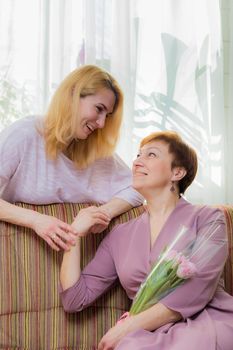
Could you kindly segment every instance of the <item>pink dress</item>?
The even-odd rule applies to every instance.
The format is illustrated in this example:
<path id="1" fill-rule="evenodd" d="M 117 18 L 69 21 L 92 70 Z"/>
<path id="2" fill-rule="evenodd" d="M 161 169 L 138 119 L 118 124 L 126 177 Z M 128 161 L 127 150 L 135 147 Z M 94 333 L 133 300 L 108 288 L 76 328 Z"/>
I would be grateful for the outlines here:
<path id="1" fill-rule="evenodd" d="M 224 217 L 220 210 L 208 207 L 199 207 L 188 203 L 185 199 L 181 198 L 165 224 L 153 246 L 150 246 L 150 234 L 149 215 L 146 211 L 138 218 L 114 228 L 108 236 L 102 241 L 94 258 L 84 269 L 79 280 L 70 288 L 60 293 L 65 310 L 71 312 L 79 311 L 88 306 L 106 290 L 107 290 L 118 277 L 129 298 L 133 299 L 139 287 L 150 271 L 152 265 L 166 244 L 172 241 L 181 224 L 189 228 L 189 232 L 175 248 L 181 251 L 190 241 L 207 231 L 214 221 L 218 223 L 218 228 L 215 233 L 213 241 L 220 246 L 217 255 L 199 268 L 196 276 L 188 280 L 164 298 L 160 302 L 169 308 L 179 312 L 184 319 L 176 323 L 170 323 L 151 332 L 142 329 L 131 333 L 124 337 L 117 346 L 116 350 L 137 350 L 141 349 L 154 350 L 197 350 L 232 350 L 233 332 L 233 297 L 225 292 L 222 285 L 221 275 L 227 255 L 227 246 Z"/>
<path id="2" fill-rule="evenodd" d="M 116 154 L 112 157 L 101 159 L 95 162 L 86 169 L 77 169 L 72 161 L 61 153 L 55 161 L 47 159 L 44 144 L 44 140 L 36 129 L 36 123 L 42 123 L 44 119 L 32 117 L 27 117 L 16 122 L 4 130 L 0 135 L 0 197 L 10 202 L 22 202 L 34 204 L 43 204 L 69 202 L 72 203 L 106 203 L 113 197 L 124 199 L 133 206 L 140 205 L 143 200 L 142 196 L 131 187 L 132 178 L 130 169 Z"/>

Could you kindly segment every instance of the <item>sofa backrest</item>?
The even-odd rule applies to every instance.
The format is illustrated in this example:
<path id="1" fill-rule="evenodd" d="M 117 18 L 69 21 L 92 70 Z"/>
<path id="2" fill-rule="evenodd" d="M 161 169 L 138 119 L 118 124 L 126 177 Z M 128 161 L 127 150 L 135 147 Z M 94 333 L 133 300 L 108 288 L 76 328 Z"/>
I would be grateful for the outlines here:
<path id="1" fill-rule="evenodd" d="M 119 283 L 90 307 L 80 313 L 70 314 L 65 313 L 61 305 L 58 291 L 59 271 L 63 252 L 58 253 L 54 251 L 30 229 L 6 223 L 0 221 L 0 336 L 0 348 L 33 350 L 42 349 L 65 349 L 94 350 L 102 336 L 129 307 L 129 301 Z M 84 267 L 93 256 L 100 242 L 114 225 L 127 221 L 140 215 L 144 210 L 143 206 L 132 209 L 111 221 L 110 228 L 100 235 L 90 235 L 82 240 L 82 264 Z M 58 217 L 70 224 L 80 209 L 87 206 L 86 204 L 55 204 L 38 206 L 19 203 L 20 206 Z M 226 219 L 229 238 L 229 255 L 224 272 L 226 287 L 229 293 L 233 294 L 233 267 L 233 256 L 232 245 L 233 235 L 232 231 L 233 223 L 233 207 L 222 206 Z"/>

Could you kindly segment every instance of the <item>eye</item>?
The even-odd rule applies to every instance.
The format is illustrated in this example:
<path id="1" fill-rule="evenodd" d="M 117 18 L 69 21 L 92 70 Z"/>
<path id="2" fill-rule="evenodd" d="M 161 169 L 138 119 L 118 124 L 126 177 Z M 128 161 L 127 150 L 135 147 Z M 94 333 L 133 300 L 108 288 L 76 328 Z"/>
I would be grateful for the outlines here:
<path id="1" fill-rule="evenodd" d="M 156 153 L 152 152 L 150 152 L 149 151 L 148 156 L 152 158 L 157 157 Z"/>
<path id="2" fill-rule="evenodd" d="M 96 109 L 98 113 L 101 113 L 103 110 L 104 109 L 100 106 L 96 106 Z"/>

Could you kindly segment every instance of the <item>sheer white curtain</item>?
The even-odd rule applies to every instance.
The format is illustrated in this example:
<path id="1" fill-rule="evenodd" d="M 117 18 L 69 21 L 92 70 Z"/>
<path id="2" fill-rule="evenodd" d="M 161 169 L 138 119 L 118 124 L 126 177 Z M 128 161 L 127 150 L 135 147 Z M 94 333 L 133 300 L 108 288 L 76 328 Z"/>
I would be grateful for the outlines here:
<path id="1" fill-rule="evenodd" d="M 8 124 L 14 120 L 24 116 L 29 113 L 43 113 L 48 103 L 48 101 L 52 93 L 61 80 L 72 70 L 81 63 L 82 55 L 81 51 L 83 36 L 83 8 L 81 0 L 6 0 L 0 0 L 0 91 L 1 95 L 0 99 L 0 124 L 1 128 Z"/>
<path id="2" fill-rule="evenodd" d="M 118 152 L 130 166 L 136 153 L 140 139 L 151 131 L 163 129 L 175 129 L 198 151 L 200 165 L 196 182 L 187 193 L 187 197 L 197 203 L 220 203 L 233 202 L 233 197 L 225 185 L 230 182 L 225 170 L 227 165 L 232 174 L 232 162 L 230 170 L 226 145 L 227 137 L 226 127 L 228 120 L 224 112 L 220 8 L 218 0 L 133 0 L 49 0 L 24 0 L 18 1 L 0 0 L 0 14 L 1 88 L 3 97 L 0 106 L 0 118 L 2 125 L 29 113 L 43 113 L 53 90 L 66 74 L 76 67 L 84 63 L 97 64 L 109 70 L 119 81 L 125 93 L 125 102 L 124 123 Z"/>
<path id="3" fill-rule="evenodd" d="M 227 161 L 225 169 L 226 181 L 227 195 L 227 199 L 228 203 L 233 203 L 233 157 L 232 153 L 233 147 L 233 136 L 232 138 L 233 130 L 233 4 L 232 0 L 222 0 L 221 3 L 223 30 L 224 64 L 224 93 L 225 115 L 227 128 L 225 138 L 225 152 Z"/>

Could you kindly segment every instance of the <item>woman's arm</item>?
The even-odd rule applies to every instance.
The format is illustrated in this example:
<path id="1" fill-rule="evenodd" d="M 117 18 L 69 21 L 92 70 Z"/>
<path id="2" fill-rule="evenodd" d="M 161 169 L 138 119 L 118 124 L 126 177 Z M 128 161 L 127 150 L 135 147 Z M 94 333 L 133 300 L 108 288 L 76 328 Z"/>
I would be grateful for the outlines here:
<path id="1" fill-rule="evenodd" d="M 108 225 L 109 221 L 109 216 L 105 213 L 101 211 L 96 207 L 88 207 L 88 208 L 80 210 L 72 225 L 74 229 L 78 234 L 76 241 L 76 245 L 68 251 L 64 253 L 63 259 L 60 272 L 60 283 L 64 291 L 72 286 L 79 280 L 81 272 L 80 265 L 80 242 L 81 236 L 85 236 L 92 231 L 92 227 L 95 225 Z"/>
<path id="2" fill-rule="evenodd" d="M 104 204 L 99 207 L 100 209 L 106 211 L 111 219 L 131 209 L 132 207 L 132 205 L 124 199 L 118 198 L 114 197 L 116 198 L 113 198 L 108 202 Z"/>
<path id="3" fill-rule="evenodd" d="M 76 245 L 71 248 L 68 252 L 64 252 L 63 258 L 60 271 L 60 281 L 62 289 L 65 290 L 71 287 L 79 280 L 81 272 L 80 263 L 80 242 L 81 238 L 79 235 L 76 239 Z"/>
<path id="4" fill-rule="evenodd" d="M 118 323 L 107 332 L 101 340 L 98 346 L 98 350 L 114 349 L 121 339 L 131 332 L 136 331 L 142 329 L 146 330 L 151 331 L 155 330 L 160 327 L 171 322 L 176 322 L 183 318 L 179 313 L 168 308 L 161 303 L 157 303 L 145 311 L 133 316 L 131 316 Z"/>
<path id="5" fill-rule="evenodd" d="M 112 198 L 110 201 L 98 207 L 98 210 L 105 212 L 108 216 L 109 217 L 109 221 L 104 224 L 97 224 L 93 225 L 92 229 L 92 233 L 99 233 L 105 230 L 107 227 L 111 219 L 131 209 L 133 207 L 128 202 L 122 199 L 118 198 Z"/>
<path id="6" fill-rule="evenodd" d="M 80 240 L 77 241 L 77 246 L 71 249 L 70 252 L 65 252 L 64 255 L 61 268 L 60 277 L 61 287 L 60 294 L 64 309 L 68 312 L 76 312 L 82 310 L 91 304 L 113 284 L 117 278 L 117 274 L 114 259 L 111 251 L 112 239 L 112 235 L 121 226 L 117 226 L 101 242 L 93 259 L 85 267 L 81 272 L 80 265 L 80 247 Z M 85 235 L 92 231 L 92 226 L 98 218 L 99 222 L 107 222 L 109 219 L 108 215 L 103 216 L 99 216 L 100 214 L 97 207 L 88 207 L 89 212 L 87 215 L 87 209 L 80 211 L 73 225 L 78 234 Z M 90 212 L 93 218 L 90 220 Z"/>
<path id="7" fill-rule="evenodd" d="M 75 231 L 71 226 L 55 217 L 47 215 L 41 214 L 33 210 L 22 208 L 8 202 L 0 198 L 0 220 L 8 222 L 14 224 L 27 227 L 32 229 L 42 238 L 50 245 L 50 247 L 58 251 L 61 248 L 65 250 L 68 250 L 72 244 L 75 244 L 75 239 L 76 235 Z"/>
<path id="8" fill-rule="evenodd" d="M 161 303 L 157 303 L 148 309 L 136 315 L 132 316 L 133 317 L 132 324 L 133 330 L 138 329 L 142 329 L 150 331 L 152 331 L 162 326 L 171 322 L 176 322 L 182 319 L 182 317 L 180 313 L 172 310 L 168 308 Z"/>

